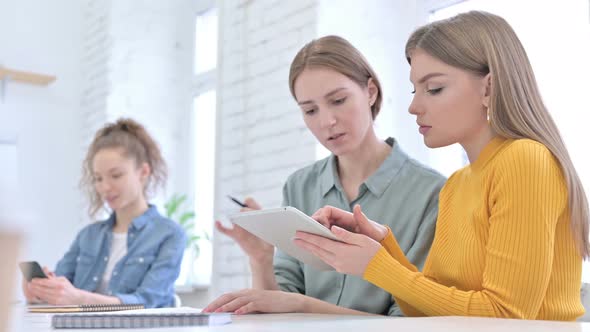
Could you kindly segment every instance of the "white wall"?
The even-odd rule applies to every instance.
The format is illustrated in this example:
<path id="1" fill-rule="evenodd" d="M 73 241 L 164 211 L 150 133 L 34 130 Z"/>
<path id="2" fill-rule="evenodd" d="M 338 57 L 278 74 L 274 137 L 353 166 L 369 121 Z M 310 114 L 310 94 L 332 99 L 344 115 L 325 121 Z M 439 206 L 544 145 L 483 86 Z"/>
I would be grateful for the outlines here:
<path id="1" fill-rule="evenodd" d="M 0 102 L 0 137 L 16 142 L 18 149 L 18 185 L 20 193 L 13 191 L 10 196 L 10 204 L 15 208 L 19 225 L 26 231 L 27 240 L 23 258 L 39 260 L 44 265 L 53 266 L 69 245 L 78 229 L 82 226 L 79 216 L 79 196 L 76 189 L 81 159 L 76 138 L 80 135 L 79 97 L 80 75 L 80 59 L 82 39 L 83 2 L 60 0 L 50 2 L 20 0 L 0 2 L 0 64 L 12 68 L 33 71 L 57 76 L 57 80 L 46 88 L 16 83 L 8 83 L 4 100 Z"/>
<path id="2" fill-rule="evenodd" d="M 218 72 L 218 122 L 217 159 L 216 216 L 221 217 L 238 210 L 224 195 L 232 194 L 238 197 L 253 196 L 265 207 L 280 206 L 282 198 L 282 186 L 288 175 L 297 169 L 315 160 L 315 141 L 303 123 L 300 112 L 289 92 L 287 79 L 290 62 L 301 47 L 316 36 L 317 5 L 315 0 L 295 1 L 273 1 L 269 0 L 243 1 L 226 0 L 220 2 L 220 50 Z M 250 279 L 247 263 L 240 249 L 229 239 L 215 232 L 212 296 L 234 289 L 249 287 Z"/>
<path id="3" fill-rule="evenodd" d="M 161 206 L 164 200 L 176 192 L 186 193 L 192 191 L 192 184 L 185 180 L 190 171 L 187 154 L 191 153 L 189 147 L 190 113 L 192 109 L 192 98 L 190 90 L 192 74 L 192 58 L 194 43 L 194 3 L 189 0 L 159 1 L 147 0 L 139 1 L 112 1 L 110 12 L 109 34 L 112 41 L 108 69 L 108 94 L 105 112 L 107 119 L 114 120 L 122 116 L 131 117 L 141 122 L 158 142 L 169 167 L 169 178 L 166 192 L 154 200 Z"/>
<path id="4" fill-rule="evenodd" d="M 169 177 L 166 189 L 151 201 L 161 207 L 166 199 L 174 193 L 192 193 L 192 181 L 186 181 L 192 171 L 188 155 L 191 150 L 190 140 L 192 101 L 190 82 L 192 75 L 192 57 L 194 45 L 194 2 L 189 0 L 159 1 L 148 0 L 134 1 L 97 1 L 87 0 L 84 19 L 85 35 L 82 53 L 84 80 L 82 84 L 81 110 L 84 132 L 81 146 L 86 149 L 96 131 L 107 121 L 114 121 L 120 117 L 130 117 L 142 123 L 159 144 L 169 168 Z"/>
<path id="5" fill-rule="evenodd" d="M 406 152 L 411 151 L 413 157 L 425 163 L 429 161 L 429 151 L 424 145 L 417 129 L 414 116 L 410 115 L 407 111 L 411 98 L 412 87 L 409 81 L 409 68 L 404 53 L 404 47 L 408 37 L 415 27 L 423 22 L 424 17 L 419 15 L 416 0 L 370 0 L 366 1 L 346 0 L 321 0 L 319 4 L 318 36 L 334 34 L 345 38 L 361 51 L 376 72 L 382 84 L 383 96 L 383 105 L 375 124 L 375 128 L 379 137 L 386 138 L 390 136 L 395 137 Z"/>

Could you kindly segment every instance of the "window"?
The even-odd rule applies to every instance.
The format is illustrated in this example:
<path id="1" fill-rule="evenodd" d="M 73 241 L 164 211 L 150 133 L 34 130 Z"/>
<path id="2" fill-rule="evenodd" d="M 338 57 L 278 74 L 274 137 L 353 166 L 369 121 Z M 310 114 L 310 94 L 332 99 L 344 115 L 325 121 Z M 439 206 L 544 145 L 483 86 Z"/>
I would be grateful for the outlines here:
<path id="1" fill-rule="evenodd" d="M 194 73 L 198 75 L 215 69 L 217 64 L 217 55 L 218 23 L 217 10 L 212 8 L 197 16 L 195 30 L 195 44 Z"/>
<path id="2" fill-rule="evenodd" d="M 559 128 L 578 173 L 584 185 L 587 195 L 590 195 L 590 159 L 586 158 L 587 148 L 585 141 L 586 124 L 590 121 L 590 116 L 587 110 L 587 79 L 590 75 L 590 9 L 588 0 L 556 1 L 546 1 L 524 0 L 519 1 L 501 0 L 492 1 L 480 0 L 469 0 L 431 12 L 431 20 L 443 19 L 468 10 L 484 10 L 504 17 L 514 29 L 523 43 L 533 67 L 543 99 Z M 584 262 L 583 278 L 584 282 L 590 282 L 590 263 Z"/>
<path id="3" fill-rule="evenodd" d="M 216 121 L 216 81 L 218 30 L 218 21 L 217 10 L 209 3 L 199 3 L 203 5 L 197 12 L 195 23 L 195 34 L 193 80 L 193 108 L 191 116 L 192 157 L 193 163 L 191 168 L 194 175 L 193 206 L 196 215 L 194 221 L 194 234 L 211 236 L 213 232 L 215 161 Z M 182 265 L 181 272 L 176 284 L 177 288 L 209 285 L 211 281 L 212 263 L 212 244 L 210 240 L 199 240 L 199 256 L 185 255 Z"/>
<path id="4" fill-rule="evenodd" d="M 195 222 L 196 232 L 211 235 L 213 231 L 214 194 L 215 164 L 215 136 L 216 120 L 216 94 L 215 90 L 210 90 L 201 94 L 194 98 L 194 120 L 193 124 L 194 132 L 194 157 L 195 163 L 194 167 L 195 177 L 195 199 L 194 203 L 196 214 Z M 200 254 L 193 268 L 193 282 L 197 284 L 209 284 L 211 275 L 212 262 L 211 241 L 201 241 L 200 246 Z"/>

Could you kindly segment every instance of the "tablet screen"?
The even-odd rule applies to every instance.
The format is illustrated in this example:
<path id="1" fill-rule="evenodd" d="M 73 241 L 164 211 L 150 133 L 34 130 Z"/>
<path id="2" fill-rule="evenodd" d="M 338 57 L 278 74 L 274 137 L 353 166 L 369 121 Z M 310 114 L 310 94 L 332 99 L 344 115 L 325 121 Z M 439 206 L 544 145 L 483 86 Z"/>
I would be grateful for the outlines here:
<path id="1" fill-rule="evenodd" d="M 334 270 L 333 268 L 309 252 L 301 248 L 294 244 L 293 240 L 297 231 L 302 231 L 318 235 L 335 240 L 337 239 L 330 230 L 302 212 L 293 207 L 282 207 L 280 208 L 275 208 L 244 212 L 230 216 L 230 220 L 253 234 L 278 248 L 289 255 L 319 270 Z"/>

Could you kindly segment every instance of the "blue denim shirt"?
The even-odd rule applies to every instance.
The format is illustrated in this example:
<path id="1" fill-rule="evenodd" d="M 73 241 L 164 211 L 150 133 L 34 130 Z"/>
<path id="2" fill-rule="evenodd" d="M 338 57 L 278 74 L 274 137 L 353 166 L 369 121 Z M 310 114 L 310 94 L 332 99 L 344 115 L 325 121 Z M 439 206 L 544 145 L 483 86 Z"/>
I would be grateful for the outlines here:
<path id="1" fill-rule="evenodd" d="M 155 206 L 150 205 L 149 209 L 142 215 L 134 219 L 128 229 L 127 242 L 127 254 L 116 263 L 108 287 L 108 295 L 117 297 L 125 304 L 143 304 L 147 307 L 165 307 L 174 305 L 174 284 L 179 274 L 182 259 L 187 239 L 183 229 L 176 223 L 160 215 Z M 58 263 L 55 271 L 56 275 L 63 276 L 69 279 L 76 288 L 94 292 L 98 288 L 106 267 L 112 240 L 115 221 L 114 212 L 107 220 L 91 224 L 80 231 L 70 249 Z"/>

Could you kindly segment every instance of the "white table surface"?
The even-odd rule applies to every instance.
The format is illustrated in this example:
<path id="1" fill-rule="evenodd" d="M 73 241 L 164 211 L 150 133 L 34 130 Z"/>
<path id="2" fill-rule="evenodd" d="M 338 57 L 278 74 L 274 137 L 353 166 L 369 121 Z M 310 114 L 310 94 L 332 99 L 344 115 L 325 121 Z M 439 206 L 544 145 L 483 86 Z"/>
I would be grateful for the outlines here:
<path id="1" fill-rule="evenodd" d="M 329 331 L 348 332 L 388 331 L 397 332 L 410 331 L 447 332 L 468 331 L 485 332 L 489 331 L 516 332 L 532 331 L 537 332 L 569 332 L 590 331 L 590 323 L 572 322 L 533 321 L 466 317 L 395 318 L 380 317 L 309 314 L 270 314 L 248 315 L 233 315 L 231 324 L 220 326 L 202 326 L 171 328 L 131 329 L 99 329 L 77 330 L 71 329 L 55 330 L 50 327 L 50 314 L 32 314 L 26 313 L 24 308 L 16 308 L 13 313 L 13 321 L 9 330 L 11 332 L 58 331 L 111 331 L 115 332 L 124 331 L 132 331 L 136 332 L 145 331 L 155 332 L 166 331 L 182 332 L 189 331 L 239 331 L 244 332 L 255 331 L 259 332 L 270 331 L 303 331 L 307 332 L 320 331 L 325 332 Z"/>

